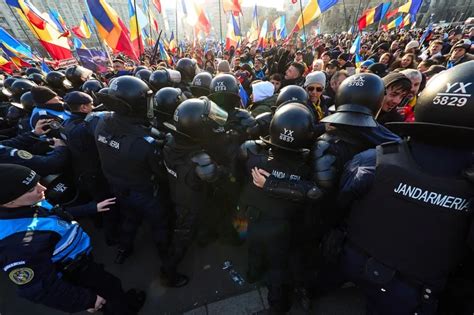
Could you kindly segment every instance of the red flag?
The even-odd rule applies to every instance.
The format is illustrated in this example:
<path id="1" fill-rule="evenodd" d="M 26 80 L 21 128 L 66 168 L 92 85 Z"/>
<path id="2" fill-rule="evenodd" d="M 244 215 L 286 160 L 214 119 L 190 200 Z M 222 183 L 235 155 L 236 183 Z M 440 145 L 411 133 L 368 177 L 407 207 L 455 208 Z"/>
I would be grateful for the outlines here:
<path id="1" fill-rule="evenodd" d="M 159 30 L 158 26 L 158 23 L 154 17 L 153 19 L 155 30 L 158 34 L 158 28 Z"/>
<path id="2" fill-rule="evenodd" d="M 153 3 L 158 12 L 161 13 L 161 4 L 160 0 L 152 0 Z"/>
<path id="3" fill-rule="evenodd" d="M 298 0 L 291 0 L 292 2 L 292 4 L 296 4 Z"/>

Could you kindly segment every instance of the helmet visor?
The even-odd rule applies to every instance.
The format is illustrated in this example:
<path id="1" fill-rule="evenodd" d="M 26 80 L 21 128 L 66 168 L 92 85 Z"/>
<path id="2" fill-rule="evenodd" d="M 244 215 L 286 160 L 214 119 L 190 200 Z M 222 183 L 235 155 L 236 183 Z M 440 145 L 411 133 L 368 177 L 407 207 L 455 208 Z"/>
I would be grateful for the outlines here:
<path id="1" fill-rule="evenodd" d="M 216 104 L 213 102 L 209 100 L 208 102 L 209 110 L 208 118 L 215 122 L 216 123 L 220 126 L 224 126 L 228 118 L 228 113 L 221 108 Z"/>

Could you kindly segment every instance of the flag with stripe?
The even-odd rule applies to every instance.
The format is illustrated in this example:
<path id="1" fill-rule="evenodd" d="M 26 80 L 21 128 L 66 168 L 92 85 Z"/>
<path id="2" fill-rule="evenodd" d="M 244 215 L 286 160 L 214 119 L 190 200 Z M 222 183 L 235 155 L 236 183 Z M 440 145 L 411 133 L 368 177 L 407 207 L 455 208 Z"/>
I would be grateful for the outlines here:
<path id="1" fill-rule="evenodd" d="M 303 11 L 302 15 L 300 15 L 291 33 L 297 32 L 303 28 L 303 20 L 306 25 L 313 21 L 326 11 L 336 4 L 339 0 L 310 0 L 306 6 Z"/>
<path id="2" fill-rule="evenodd" d="M 359 30 L 363 30 L 366 27 L 374 23 L 376 23 L 382 20 L 385 16 L 391 4 L 391 2 L 386 2 L 388 3 L 383 3 L 373 8 L 366 10 L 363 15 L 359 18 L 358 23 Z"/>

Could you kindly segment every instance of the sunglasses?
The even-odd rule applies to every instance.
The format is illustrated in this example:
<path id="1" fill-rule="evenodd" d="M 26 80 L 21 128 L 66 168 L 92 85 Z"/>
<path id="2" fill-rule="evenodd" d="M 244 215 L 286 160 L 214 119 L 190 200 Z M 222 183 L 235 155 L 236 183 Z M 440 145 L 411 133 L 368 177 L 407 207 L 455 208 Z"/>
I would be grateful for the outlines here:
<path id="1" fill-rule="evenodd" d="M 322 92 L 323 90 L 323 88 L 321 87 L 317 87 L 309 86 L 311 87 L 307 87 L 308 92 L 313 92 L 315 90 L 318 92 Z"/>

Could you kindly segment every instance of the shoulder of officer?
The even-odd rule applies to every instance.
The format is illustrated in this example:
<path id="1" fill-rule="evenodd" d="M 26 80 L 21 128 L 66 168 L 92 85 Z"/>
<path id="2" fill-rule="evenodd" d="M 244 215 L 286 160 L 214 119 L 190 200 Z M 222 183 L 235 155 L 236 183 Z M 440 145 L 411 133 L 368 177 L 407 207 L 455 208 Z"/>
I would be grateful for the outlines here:
<path id="1" fill-rule="evenodd" d="M 245 160 L 249 158 L 250 155 L 263 155 L 265 151 L 266 147 L 265 143 L 263 141 L 259 140 L 246 140 L 240 147 L 239 153 L 239 157 L 241 160 Z"/>
<path id="2" fill-rule="evenodd" d="M 114 112 L 91 112 L 86 116 L 84 120 L 85 122 L 89 122 L 95 119 L 102 119 L 112 117 L 113 113 Z"/>

